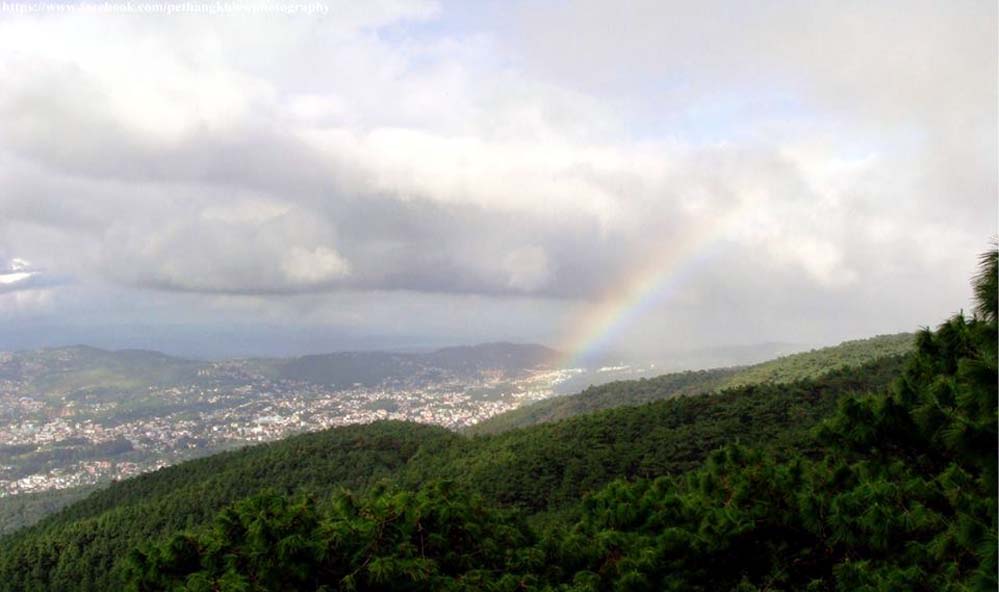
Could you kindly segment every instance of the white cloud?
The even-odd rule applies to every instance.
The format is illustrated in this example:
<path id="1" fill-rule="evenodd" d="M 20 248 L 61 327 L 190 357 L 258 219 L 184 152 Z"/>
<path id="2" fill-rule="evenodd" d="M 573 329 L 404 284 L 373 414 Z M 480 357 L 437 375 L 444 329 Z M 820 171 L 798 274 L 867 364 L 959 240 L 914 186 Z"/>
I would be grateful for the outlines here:
<path id="1" fill-rule="evenodd" d="M 912 294 L 911 285 L 865 293 L 888 269 L 898 277 L 946 276 L 948 290 L 919 296 L 913 318 L 962 297 L 975 253 L 995 231 L 996 158 L 995 7 L 983 4 L 905 3 L 906 19 L 896 19 L 900 4 L 724 5 L 734 18 L 718 20 L 714 10 L 679 2 L 634 3 L 628 11 L 600 2 L 575 2 L 569 11 L 529 3 L 494 23 L 463 22 L 435 2 L 338 3 L 327 18 L 90 18 L 82 15 L 0 18 L 0 253 L 17 253 L 54 273 L 96 285 L 121 285 L 151 299 L 204 291 L 212 298 L 256 299 L 280 316 L 286 299 L 400 290 L 445 300 L 449 294 L 594 299 L 694 229 L 720 227 L 728 252 L 690 275 L 691 293 L 704 295 L 700 317 L 718 313 L 710 301 L 717 278 L 729 277 L 744 306 L 762 311 L 791 291 L 832 304 L 848 298 L 853 309 L 886 307 Z M 36 279 L 12 264 L 0 282 L 9 286 Z"/>
<path id="2" fill-rule="evenodd" d="M 0 292 L 6 292 L 22 290 L 31 287 L 32 283 L 28 281 L 39 275 L 39 271 L 35 269 L 29 262 L 21 258 L 14 257 L 9 260 L 6 269 L 0 268 Z"/>
<path id="3" fill-rule="evenodd" d="M 307 285 L 320 284 L 334 280 L 350 274 L 350 264 L 333 249 L 321 246 L 310 249 L 296 246 L 292 248 L 284 258 L 282 264 L 282 268 L 290 282 Z"/>
<path id="4" fill-rule="evenodd" d="M 35 275 L 33 272 L 16 271 L 8 273 L 0 273 L 0 285 L 7 285 L 16 284 L 25 280 Z"/>

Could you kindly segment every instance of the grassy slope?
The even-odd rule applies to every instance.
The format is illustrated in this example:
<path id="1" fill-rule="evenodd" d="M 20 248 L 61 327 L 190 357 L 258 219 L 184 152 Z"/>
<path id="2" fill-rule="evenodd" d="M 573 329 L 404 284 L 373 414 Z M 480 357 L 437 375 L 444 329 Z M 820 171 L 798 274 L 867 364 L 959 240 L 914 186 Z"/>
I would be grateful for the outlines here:
<path id="1" fill-rule="evenodd" d="M 742 368 L 729 368 L 673 373 L 649 379 L 616 382 L 589 388 L 577 395 L 547 399 L 494 417 L 469 428 L 470 434 L 491 434 L 551 421 L 555 421 L 599 410 L 628 405 L 637 405 L 656 400 L 713 392 L 729 387 L 768 383 L 781 384 L 820 376 L 835 369 L 863 364 L 882 357 L 909 353 L 913 348 L 913 334 L 903 333 L 845 342 L 839 345 L 781 357 L 770 361 Z"/>

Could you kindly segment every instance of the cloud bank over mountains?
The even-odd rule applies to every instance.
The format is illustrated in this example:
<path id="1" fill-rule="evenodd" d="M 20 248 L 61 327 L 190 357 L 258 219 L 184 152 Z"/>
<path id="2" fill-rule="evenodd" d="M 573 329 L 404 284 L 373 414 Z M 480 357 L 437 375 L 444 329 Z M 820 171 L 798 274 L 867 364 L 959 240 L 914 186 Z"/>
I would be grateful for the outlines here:
<path id="1" fill-rule="evenodd" d="M 605 2 L 484 4 L 401 2 L 332 3 L 326 16 L 1 15 L 0 31 L 0 270 L 0 316 L 20 322 L 80 318 L 126 324 L 150 314 L 167 322 L 200 325 L 253 322 L 349 327 L 389 336 L 402 330 L 455 340 L 522 336 L 556 343 L 571 319 L 606 296 L 609 286 L 674 255 L 678 237 L 708 231 L 684 277 L 646 321 L 662 337 L 622 336 L 635 347 L 777 339 L 796 326 L 814 341 L 912 326 L 963 305 L 975 255 L 996 231 L 996 7 L 990 3 L 882 2 L 752 3 L 635 2 L 620 10 Z M 18 271 L 13 261 L 29 261 L 44 273 Z"/>

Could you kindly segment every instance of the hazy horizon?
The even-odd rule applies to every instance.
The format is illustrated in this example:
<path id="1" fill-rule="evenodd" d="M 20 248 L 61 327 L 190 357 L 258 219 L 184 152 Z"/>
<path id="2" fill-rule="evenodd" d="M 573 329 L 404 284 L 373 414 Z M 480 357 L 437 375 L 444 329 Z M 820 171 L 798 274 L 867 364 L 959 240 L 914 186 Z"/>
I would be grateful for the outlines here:
<path id="1" fill-rule="evenodd" d="M 80 347 L 112 352 L 137 351 L 165 354 L 174 358 L 208 362 L 247 359 L 288 359 L 306 356 L 352 353 L 423 354 L 453 348 L 470 348 L 493 345 L 528 346 L 543 346 L 562 356 L 567 353 L 544 343 L 509 341 L 491 341 L 456 343 L 413 344 L 396 346 L 378 345 L 354 347 L 323 346 L 308 342 L 296 342 L 302 349 L 289 350 L 283 347 L 244 351 L 229 351 L 212 353 L 212 349 L 204 349 L 204 341 L 192 337 L 190 342 L 174 349 L 145 346 L 148 340 L 122 341 L 109 340 L 89 342 L 68 340 L 64 342 L 28 344 L 24 347 L 6 347 L 0 341 L 0 353 L 29 353 L 35 351 L 69 349 Z M 601 351 L 575 360 L 577 366 L 586 367 L 592 370 L 605 365 L 626 364 L 636 368 L 641 366 L 653 373 L 703 369 L 751 364 L 767 361 L 781 356 L 834 346 L 847 342 L 883 336 L 883 334 L 860 336 L 830 343 L 772 342 L 721 344 L 713 346 L 671 350 L 652 355 L 638 355 L 616 351 Z"/>

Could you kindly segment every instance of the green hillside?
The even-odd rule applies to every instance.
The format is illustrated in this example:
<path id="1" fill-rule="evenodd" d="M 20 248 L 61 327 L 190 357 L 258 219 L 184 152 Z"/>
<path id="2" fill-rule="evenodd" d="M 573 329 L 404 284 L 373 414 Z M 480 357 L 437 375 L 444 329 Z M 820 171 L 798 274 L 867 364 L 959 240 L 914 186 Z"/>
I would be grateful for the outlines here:
<path id="1" fill-rule="evenodd" d="M 62 395 L 79 390 L 123 390 L 195 382 L 198 370 L 204 367 L 204 363 L 177 358 L 157 352 L 141 350 L 108 351 L 87 346 L 74 346 L 10 354 L 6 359 L 0 359 L 0 379 L 19 381 L 25 385 L 28 393 L 36 393 L 48 396 Z"/>
<path id="2" fill-rule="evenodd" d="M 845 371 L 835 372 L 817 381 L 802 381 L 787 385 L 759 385 L 726 390 L 714 396 L 685 397 L 607 410 L 499 434 L 457 440 L 454 445 L 440 452 L 431 462 L 410 465 L 406 474 L 418 477 L 413 483 L 443 477 L 474 489 L 489 499 L 535 512 L 561 509 L 616 478 L 651 477 L 684 472 L 698 466 L 710 451 L 737 442 L 803 449 L 808 447 L 808 429 L 834 412 L 839 397 L 885 387 L 900 371 L 905 362 L 897 356 Z"/>
<path id="3" fill-rule="evenodd" d="M 765 383 L 784 383 L 802 379 L 818 377 L 834 369 L 859 365 L 881 357 L 906 354 L 914 350 L 914 336 L 911 332 L 889 335 L 882 335 L 866 339 L 847 341 L 835 346 L 785 356 L 742 369 L 723 383 L 725 387 Z"/>
<path id="4" fill-rule="evenodd" d="M 517 504 L 500 504 L 478 486 L 433 479 L 414 490 L 401 486 L 358 495 L 338 494 L 330 501 L 262 494 L 229 506 L 209 524 L 132 552 L 126 572 L 133 590 L 387 590 L 603 592 L 676 590 L 937 591 L 995 590 L 997 586 L 997 478 L 997 413 L 999 362 L 997 355 L 996 254 L 991 253 L 977 288 L 986 294 L 973 320 L 958 316 L 917 336 L 917 349 L 890 387 L 838 398 L 838 408 L 807 435 L 796 428 L 808 418 L 746 414 L 748 439 L 739 445 L 726 445 L 690 470 L 653 479 L 634 478 L 635 456 L 624 470 L 612 463 L 620 478 L 579 499 L 565 502 L 565 510 L 539 523 Z M 620 447 L 605 458 L 618 463 L 645 437 L 613 419 L 724 398 L 724 394 L 628 407 L 564 422 L 507 433 L 511 439 L 537 433 L 541 448 L 559 436 L 540 429 L 590 419 L 598 422 L 574 450 L 581 459 L 606 446 Z M 496 469 L 515 488 L 534 485 L 516 481 L 518 473 L 537 484 L 537 494 L 552 497 L 560 488 L 545 465 L 565 462 L 557 452 L 540 462 L 511 463 Z M 814 382 L 736 388 L 741 402 L 809 384 L 837 384 L 839 376 L 866 375 L 870 367 L 860 371 L 833 371 Z M 652 424 L 629 424 L 641 431 L 677 415 L 659 415 Z M 775 439 L 763 438 L 757 428 L 776 429 Z M 588 464 L 581 476 L 608 465 Z M 816 397 L 820 402 L 836 396 L 832 390 Z"/>
<path id="5" fill-rule="evenodd" d="M 649 379 L 619 381 L 586 389 L 580 394 L 549 399 L 521 407 L 486 420 L 468 429 L 470 434 L 489 434 L 566 418 L 625 405 L 637 405 L 661 399 L 712 392 L 728 387 L 767 383 L 785 383 L 817 377 L 836 369 L 864 364 L 882 357 L 901 355 L 912 351 L 914 336 L 910 332 L 845 342 L 839 345 L 781 357 L 774 360 L 742 368 L 729 368 L 673 373 Z"/>
<path id="6" fill-rule="evenodd" d="M 418 451 L 431 450 L 457 436 L 443 428 L 389 422 L 364 426 L 352 426 L 294 437 L 275 443 L 224 453 L 166 468 L 112 485 L 30 527 L 0 540 L 0 590 L 59 589 L 105 590 L 122 588 L 120 559 L 144 542 L 205 522 L 226 504 L 264 490 L 279 492 L 327 490 L 336 486 L 360 490 L 397 471 Z M 30 565 L 47 565 L 43 578 L 24 580 L 13 574 Z"/>
<path id="7" fill-rule="evenodd" d="M 690 397 L 613 410 L 494 436 L 470 438 L 430 426 L 393 422 L 339 428 L 188 462 L 113 485 L 2 541 L 0 589 L 111 589 L 123 585 L 123 557 L 138 545 L 205 522 L 224 505 L 262 491 L 326 494 L 340 487 L 361 490 L 381 481 L 410 489 L 443 478 L 480 492 L 489 501 L 534 512 L 561 510 L 618 477 L 650 477 L 681 472 L 697 466 L 711 450 L 735 441 L 802 446 L 809 427 L 833 411 L 839 396 L 885 386 L 902 366 L 899 358 L 889 358 L 861 369 L 836 373 L 819 382 L 805 381 L 789 386 L 743 387 L 712 397 Z M 25 565 L 52 564 L 44 577 L 28 576 Z"/>

